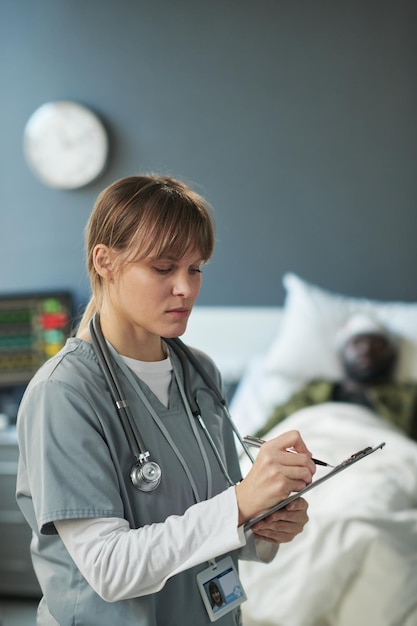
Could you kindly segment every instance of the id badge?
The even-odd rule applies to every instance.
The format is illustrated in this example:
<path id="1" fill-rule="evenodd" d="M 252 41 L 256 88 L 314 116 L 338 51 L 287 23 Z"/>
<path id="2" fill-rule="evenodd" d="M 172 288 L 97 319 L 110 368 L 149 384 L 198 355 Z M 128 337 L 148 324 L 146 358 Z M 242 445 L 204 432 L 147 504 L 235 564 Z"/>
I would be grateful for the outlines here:
<path id="1" fill-rule="evenodd" d="M 246 595 L 234 564 L 231 557 L 226 557 L 220 561 L 215 563 L 197 575 L 197 584 L 210 620 L 212 623 L 237 607 L 247 599 Z"/>

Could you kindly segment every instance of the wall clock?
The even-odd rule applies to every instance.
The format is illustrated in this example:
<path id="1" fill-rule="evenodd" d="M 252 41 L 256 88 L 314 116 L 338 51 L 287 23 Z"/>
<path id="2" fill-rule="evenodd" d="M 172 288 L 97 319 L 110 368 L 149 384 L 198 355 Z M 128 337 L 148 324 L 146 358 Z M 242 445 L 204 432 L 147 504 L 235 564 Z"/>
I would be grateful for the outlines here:
<path id="1" fill-rule="evenodd" d="M 96 114 L 88 108 L 78 103 L 70 101 L 58 101 L 45 103 L 32 114 L 27 123 L 24 130 L 24 152 L 27 163 L 35 175 L 47 186 L 59 189 L 75 189 L 86 185 L 96 179 L 102 172 L 106 164 L 108 156 L 108 138 L 106 130 L 103 124 Z"/>

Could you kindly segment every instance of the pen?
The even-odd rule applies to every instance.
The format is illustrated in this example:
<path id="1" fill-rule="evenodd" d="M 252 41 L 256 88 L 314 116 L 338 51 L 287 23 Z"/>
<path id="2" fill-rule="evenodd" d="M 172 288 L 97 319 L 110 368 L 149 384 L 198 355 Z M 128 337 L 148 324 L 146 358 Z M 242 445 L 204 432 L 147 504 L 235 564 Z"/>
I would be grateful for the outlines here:
<path id="1" fill-rule="evenodd" d="M 243 442 L 248 445 L 259 448 L 265 443 L 265 440 L 264 440 L 260 438 L 249 435 L 243 437 Z M 324 466 L 329 467 L 334 467 L 334 466 L 324 461 L 317 459 L 313 457 L 312 460 L 316 465 Z"/>

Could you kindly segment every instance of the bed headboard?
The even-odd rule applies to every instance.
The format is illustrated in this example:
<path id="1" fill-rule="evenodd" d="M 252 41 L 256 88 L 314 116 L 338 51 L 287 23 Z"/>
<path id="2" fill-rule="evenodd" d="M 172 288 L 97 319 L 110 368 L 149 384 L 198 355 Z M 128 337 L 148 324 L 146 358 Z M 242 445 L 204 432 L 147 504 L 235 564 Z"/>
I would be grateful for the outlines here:
<path id="1" fill-rule="evenodd" d="M 215 361 L 221 372 L 225 382 L 236 382 L 241 376 L 251 358 L 266 351 L 277 334 L 282 314 L 282 307 L 238 307 L 196 306 L 191 314 L 186 332 L 182 337 L 185 343 L 204 351 Z"/>

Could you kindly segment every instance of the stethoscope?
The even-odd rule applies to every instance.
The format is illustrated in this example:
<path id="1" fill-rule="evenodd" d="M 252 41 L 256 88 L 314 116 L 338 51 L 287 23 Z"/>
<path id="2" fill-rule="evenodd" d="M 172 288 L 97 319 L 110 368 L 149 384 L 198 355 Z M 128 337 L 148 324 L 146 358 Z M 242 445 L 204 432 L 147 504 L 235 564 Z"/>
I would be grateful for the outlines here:
<path id="1" fill-rule="evenodd" d="M 130 472 L 130 478 L 134 487 L 141 491 L 147 492 L 155 490 L 161 482 L 162 473 L 159 464 L 154 461 L 150 460 L 150 454 L 133 418 L 119 379 L 111 353 L 101 329 L 98 311 L 90 321 L 89 328 L 91 340 L 100 367 L 107 383 L 130 448 L 135 460 Z M 186 402 L 191 413 L 198 421 L 210 445 L 224 475 L 231 486 L 235 484 L 228 474 L 227 469 L 214 441 L 203 420 L 198 403 L 192 392 L 189 368 L 189 362 L 201 377 L 210 392 L 219 403 L 228 422 L 246 454 L 253 464 L 254 459 L 234 423 L 227 407 L 226 401 L 218 387 L 202 366 L 192 351 L 178 338 L 163 338 L 164 342 L 170 347 L 177 356 L 180 362 L 183 374 L 184 402 Z"/>

